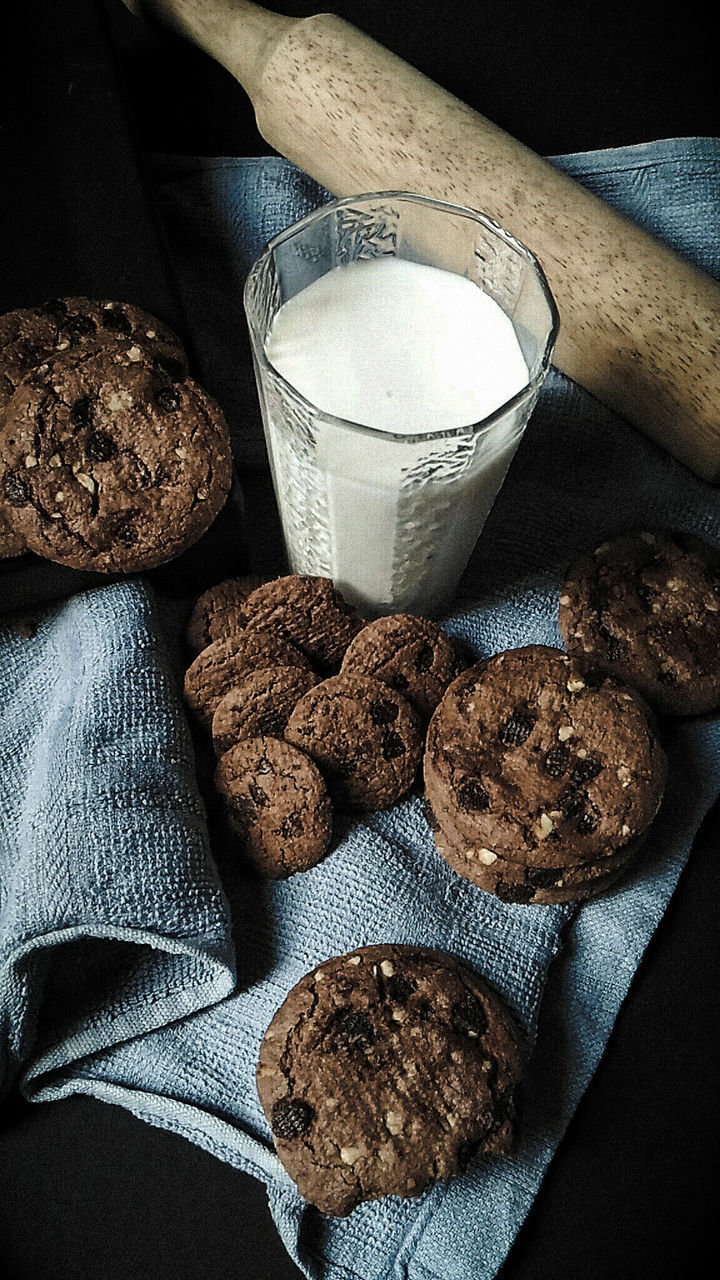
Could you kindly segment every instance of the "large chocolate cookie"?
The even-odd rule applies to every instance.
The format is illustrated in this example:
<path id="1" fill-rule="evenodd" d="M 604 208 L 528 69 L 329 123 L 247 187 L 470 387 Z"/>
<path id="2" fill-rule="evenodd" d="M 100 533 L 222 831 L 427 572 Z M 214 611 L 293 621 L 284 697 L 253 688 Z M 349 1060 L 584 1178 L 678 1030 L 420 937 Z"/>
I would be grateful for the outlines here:
<path id="1" fill-rule="evenodd" d="M 372 676 L 402 693 L 423 717 L 429 718 L 449 685 L 465 666 L 449 637 L 434 621 L 408 614 L 395 614 L 369 622 L 352 640 L 345 654 L 341 669 L 343 673 L 351 672 Z"/>
<path id="2" fill-rule="evenodd" d="M 0 316 L 0 417 L 23 378 L 34 368 L 60 352 L 86 345 L 108 345 L 118 341 L 128 340 L 150 350 L 159 358 L 167 362 L 176 377 L 185 377 L 187 373 L 187 357 L 179 338 L 169 327 L 139 307 L 127 303 L 76 297 L 49 299 L 36 307 L 20 308 Z"/>
<path id="3" fill-rule="evenodd" d="M 499 998 L 479 977 L 447 956 L 421 947 L 390 945 L 370 946 L 322 963 L 293 988 L 271 1022 L 261 1045 L 257 1074 L 258 1094 L 272 1130 L 278 1155 L 305 1198 L 328 1215 L 345 1216 L 360 1203 L 390 1195 L 416 1197 L 429 1186 L 463 1169 L 475 1153 L 506 1154 L 512 1147 L 514 1114 L 513 1092 L 522 1072 L 518 1030 Z"/>
<path id="4" fill-rule="evenodd" d="M 332 809 L 325 784 L 315 764 L 305 755 L 289 744 L 272 737 L 254 737 L 238 743 L 222 756 L 215 772 L 215 785 L 228 804 L 233 826 L 240 836 L 246 855 L 261 873 L 272 878 L 283 878 L 316 865 L 328 851 L 332 830 Z"/>
<path id="5" fill-rule="evenodd" d="M 339 806 L 360 810 L 382 809 L 392 804 L 408 791 L 414 780 L 422 752 L 422 737 L 418 715 L 400 694 L 371 677 L 341 674 L 327 679 L 304 695 L 291 713 L 284 736 L 316 760 L 327 779 L 334 799 Z"/>
<path id="6" fill-rule="evenodd" d="M 24 379 L 7 408 L 4 429 L 0 434 L 0 494 L 13 511 L 12 525 L 36 553 L 75 568 L 114 572 L 133 572 L 162 564 L 178 555 L 205 531 L 224 503 L 230 488 L 231 460 L 228 430 L 220 409 L 202 389 L 190 379 L 173 380 L 164 367 L 133 343 L 118 341 L 107 347 L 78 347 L 37 368 Z"/>
<path id="7" fill-rule="evenodd" d="M 583 556 L 569 570 L 560 595 L 559 626 L 568 649 L 604 671 L 634 684 L 659 711 L 675 714 L 700 714 L 720 705 L 720 554 L 684 534 L 646 530 L 617 537 Z"/>
<path id="8" fill-rule="evenodd" d="M 601 862 L 647 830 L 659 806 L 668 768 L 644 700 L 634 690 L 586 669 L 585 665 L 554 648 L 529 646 L 505 651 L 461 675 L 448 690 L 429 723 L 423 772 L 427 796 L 438 821 L 449 812 L 457 835 L 468 844 L 511 861 L 537 867 L 560 868 Z"/>
<path id="9" fill-rule="evenodd" d="M 274 632 L 259 629 L 246 631 L 211 644 L 197 656 L 186 671 L 184 682 L 184 694 L 186 702 L 197 719 L 204 728 L 211 730 L 213 717 L 220 701 L 235 684 L 253 670 L 270 666 L 299 667 L 305 671 L 311 671 L 311 666 L 307 658 L 293 645 Z"/>
<path id="10" fill-rule="evenodd" d="M 289 575 L 268 581 L 250 594 L 240 610 L 241 617 L 247 626 L 271 627 L 298 646 L 325 673 L 337 669 L 351 640 L 364 624 L 363 620 L 343 598 L 330 579 L 306 575 Z"/>
<path id="11" fill-rule="evenodd" d="M 219 702 L 213 715 L 212 726 L 213 745 L 217 755 L 221 756 L 243 738 L 262 736 L 283 737 L 289 717 L 300 698 L 320 680 L 319 675 L 297 666 L 267 666 L 239 674 L 234 685 Z"/>
<path id="12" fill-rule="evenodd" d="M 240 607 L 251 593 L 260 585 L 261 579 L 255 575 L 247 575 L 222 581 L 201 594 L 195 603 L 187 626 L 186 637 L 189 648 L 194 654 L 198 654 L 216 640 L 226 638 L 243 630 L 245 625 L 240 616 Z"/>

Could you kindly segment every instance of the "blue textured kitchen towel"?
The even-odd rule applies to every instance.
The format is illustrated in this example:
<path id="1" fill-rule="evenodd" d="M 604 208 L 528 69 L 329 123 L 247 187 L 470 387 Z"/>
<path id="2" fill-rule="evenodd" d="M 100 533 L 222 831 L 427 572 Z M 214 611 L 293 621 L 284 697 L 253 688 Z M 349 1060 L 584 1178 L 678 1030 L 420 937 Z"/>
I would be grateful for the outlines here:
<path id="1" fill-rule="evenodd" d="M 642 954 L 670 899 L 700 823 L 720 791 L 720 715 L 675 721 L 662 729 L 671 769 L 666 797 L 637 869 L 615 893 L 579 908 L 507 906 L 456 876 L 435 851 L 418 796 L 372 817 L 341 823 L 333 851 L 323 864 L 284 883 L 258 883 L 234 876 L 228 849 L 213 847 L 224 890 L 214 870 L 174 673 L 157 625 L 155 603 L 141 582 L 88 593 L 0 636 L 0 818 L 3 1058 L 8 1079 L 17 1075 L 27 1096 L 40 1100 L 81 1092 L 121 1105 L 263 1179 L 285 1245 L 308 1276 L 336 1280 L 490 1280 L 507 1254 L 578 1101 L 594 1072 Z M 480 1159 L 465 1174 L 408 1203 L 394 1199 L 361 1207 L 343 1222 L 325 1218 L 303 1204 L 277 1160 L 254 1088 L 254 1069 L 263 1029 L 292 985 L 314 964 L 347 948 L 387 940 L 428 944 L 454 954 L 485 975 L 512 1005 L 535 1045 L 524 1092 L 519 1150 L 510 1160 Z M 628 526 L 672 524 L 720 545 L 720 495 L 557 373 L 552 373 L 473 558 L 447 627 L 481 654 L 532 641 L 559 643 L 555 617 L 560 574 L 576 549 Z M 233 416 L 237 457 L 261 457 L 252 413 L 246 419 L 242 396 L 255 394 L 243 370 L 242 279 L 263 241 L 327 195 L 284 160 L 156 160 L 157 191 L 204 374 Z M 719 276 L 720 142 L 685 139 L 557 160 L 564 168 Z M 233 970 L 230 927 L 237 947 L 237 974 Z"/>

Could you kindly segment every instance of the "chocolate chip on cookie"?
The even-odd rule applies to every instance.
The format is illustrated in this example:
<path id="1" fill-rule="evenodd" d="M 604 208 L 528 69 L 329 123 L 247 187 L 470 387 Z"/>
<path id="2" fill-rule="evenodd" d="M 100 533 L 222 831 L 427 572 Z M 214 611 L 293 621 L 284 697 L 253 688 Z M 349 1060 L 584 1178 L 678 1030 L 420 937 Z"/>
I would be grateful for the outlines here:
<path id="1" fill-rule="evenodd" d="M 327 673 L 338 668 L 349 643 L 365 622 L 346 601 L 328 578 L 293 574 L 271 580 L 252 592 L 240 609 L 241 617 L 247 627 L 273 628 L 300 648 L 318 668 Z"/>
<path id="2" fill-rule="evenodd" d="M 0 439 L 0 495 L 12 509 L 12 525 L 34 552 L 74 568 L 125 573 L 151 568 L 174 558 L 200 537 L 217 515 L 229 492 L 232 471 L 228 429 L 218 405 L 190 378 L 173 383 L 156 358 L 130 341 L 116 340 L 109 346 L 75 347 L 38 367 L 24 379 L 8 406 Z M 169 409 L 162 398 L 171 385 L 178 404 Z"/>
<path id="3" fill-rule="evenodd" d="M 222 756 L 216 768 L 215 786 L 227 803 L 233 827 L 239 835 L 247 857 L 263 875 L 273 878 L 283 878 L 316 865 L 327 853 L 332 831 L 332 809 L 325 784 L 317 767 L 307 756 L 289 744 L 275 738 L 259 736 L 242 740 Z"/>
<path id="4" fill-rule="evenodd" d="M 283 737 L 289 717 L 300 698 L 321 679 L 314 672 L 298 667 L 266 666 L 237 675 L 235 684 L 222 698 L 216 708 L 212 722 L 212 735 L 215 752 L 219 757 L 237 742 L 248 737 L 262 736 Z"/>
<path id="5" fill-rule="evenodd" d="M 424 767 L 426 793 L 437 822 L 446 834 L 445 845 L 462 849 L 463 865 L 455 868 L 468 877 L 484 885 L 496 858 L 539 868 L 609 867 L 609 860 L 647 830 L 660 804 L 668 766 L 644 700 L 632 689 L 612 679 L 589 674 L 585 665 L 554 648 L 533 645 L 505 651 L 459 677 L 449 688 L 431 720 L 427 736 Z"/>
<path id="6" fill-rule="evenodd" d="M 416 1197 L 433 1184 L 462 1170 L 474 1154 L 507 1154 L 513 1145 L 514 1093 L 522 1068 L 521 1034 L 503 1003 L 484 981 L 448 956 L 425 948 L 390 944 L 367 947 L 323 962 L 292 989 L 271 1022 L 262 1041 L 257 1072 L 258 1092 L 280 1159 L 306 1199 L 328 1215 L 345 1216 L 361 1203 L 391 1195 Z"/>
<path id="7" fill-rule="evenodd" d="M 419 717 L 403 696 L 371 677 L 342 673 L 318 684 L 301 698 L 290 715 L 285 733 L 286 739 L 305 751 L 316 761 L 326 777 L 336 803 L 343 807 L 360 810 L 382 809 L 392 804 L 409 790 L 414 780 L 422 753 L 422 738 Z"/>
<path id="8" fill-rule="evenodd" d="M 452 680 L 460 673 L 464 665 L 448 635 L 434 621 L 408 614 L 396 614 L 377 619 L 367 624 L 352 640 L 343 659 L 342 672 L 370 675 L 402 693 L 422 717 L 429 718 Z"/>
<path id="9" fill-rule="evenodd" d="M 251 593 L 261 584 L 261 578 L 256 575 L 247 575 L 225 580 L 211 587 L 198 597 L 187 625 L 186 638 L 191 651 L 196 655 L 216 640 L 238 633 L 244 629 L 244 622 L 240 616 L 240 607 Z"/>
<path id="10" fill-rule="evenodd" d="M 559 627 L 568 649 L 599 669 L 635 685 L 658 711 L 677 715 L 700 714 L 720 705 L 720 554 L 693 537 L 679 533 L 646 530 L 618 536 L 579 558 L 569 571 L 560 593 Z"/>
<path id="11" fill-rule="evenodd" d="M 278 666 L 298 668 L 310 673 L 311 666 L 307 658 L 296 647 L 273 631 L 258 630 L 246 631 L 211 644 L 197 656 L 186 671 L 184 682 L 184 697 L 189 707 L 201 725 L 209 731 L 217 706 L 224 696 L 239 680 L 260 667 Z"/>

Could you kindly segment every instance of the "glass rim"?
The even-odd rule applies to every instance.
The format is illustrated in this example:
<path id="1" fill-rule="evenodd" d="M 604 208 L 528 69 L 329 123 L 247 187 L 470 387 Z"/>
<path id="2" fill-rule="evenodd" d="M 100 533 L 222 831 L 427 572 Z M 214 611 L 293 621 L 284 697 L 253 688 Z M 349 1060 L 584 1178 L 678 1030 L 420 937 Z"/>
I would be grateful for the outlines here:
<path id="1" fill-rule="evenodd" d="M 489 430 L 503 417 L 539 390 L 548 373 L 560 325 L 559 312 L 542 266 L 534 253 L 496 220 L 479 210 L 417 193 L 399 190 L 388 190 L 333 198 L 302 217 L 267 241 L 250 267 L 243 291 L 244 308 L 253 343 L 253 354 L 260 366 L 291 392 L 293 397 L 314 415 L 320 414 L 325 421 L 359 433 L 392 441 L 427 442 L 462 437 L 468 434 L 479 435 Z M 325 410 L 310 400 L 271 363 L 265 352 L 264 343 L 250 310 L 249 297 L 251 283 L 270 258 L 277 247 L 322 217 L 340 208 L 379 199 L 392 199 L 432 206 L 445 212 L 466 217 L 484 226 L 528 262 L 535 272 L 549 313 L 549 329 L 537 372 L 521 389 L 489 414 L 478 421 L 436 431 L 410 433 L 380 428 L 341 417 Z"/>

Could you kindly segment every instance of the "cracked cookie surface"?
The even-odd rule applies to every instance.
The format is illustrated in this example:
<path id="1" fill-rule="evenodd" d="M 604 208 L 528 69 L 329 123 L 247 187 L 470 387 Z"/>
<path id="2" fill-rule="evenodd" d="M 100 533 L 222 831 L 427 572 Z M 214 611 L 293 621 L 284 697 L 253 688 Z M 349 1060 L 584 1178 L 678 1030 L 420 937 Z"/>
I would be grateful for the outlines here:
<path id="1" fill-rule="evenodd" d="M 314 759 L 325 775 L 334 800 L 340 807 L 367 811 L 388 807 L 406 793 L 413 783 L 422 754 L 422 737 L 419 716 L 401 694 L 371 677 L 341 674 L 322 681 L 302 697 L 290 715 L 285 733 L 286 740 L 299 747 Z"/>
<path id="2" fill-rule="evenodd" d="M 482 979 L 450 957 L 426 948 L 388 944 L 368 947 L 323 962 L 292 989 L 267 1029 L 260 1049 L 257 1077 L 258 1091 L 280 1159 L 306 1199 L 328 1215 L 345 1216 L 361 1202 L 391 1195 L 414 1197 L 436 1182 L 462 1170 L 475 1153 L 506 1154 L 513 1146 L 514 1092 L 521 1070 L 520 1032 L 501 1000 Z"/>
<path id="3" fill-rule="evenodd" d="M 228 805 L 232 825 L 240 838 L 246 855 L 260 873 L 279 880 L 316 865 L 327 853 L 332 833 L 332 809 L 326 787 L 318 769 L 310 759 L 291 745 L 275 738 L 258 736 L 240 741 L 221 757 L 216 768 L 215 786 Z"/>
<path id="4" fill-rule="evenodd" d="M 23 381 L 8 406 L 0 442 L 0 494 L 12 511 L 12 523 L 32 551 L 75 568 L 124 573 L 150 568 L 172 559 L 195 541 L 218 514 L 229 492 L 231 476 L 230 440 L 224 417 L 215 402 L 193 380 L 168 373 L 166 362 L 124 339 L 108 347 L 75 348 L 34 369 Z"/>
<path id="5" fill-rule="evenodd" d="M 235 685 L 225 694 L 216 707 L 212 722 L 212 735 L 215 752 L 219 756 L 243 738 L 258 736 L 283 737 L 289 716 L 301 697 L 320 681 L 320 677 L 313 672 L 297 667 L 264 666 L 237 677 Z"/>
<path id="6" fill-rule="evenodd" d="M 344 599 L 330 579 L 311 575 L 291 574 L 264 583 L 249 595 L 240 610 L 241 617 L 247 627 L 272 628 L 299 647 L 319 669 L 326 673 L 337 670 L 350 641 L 365 622 Z"/>
<path id="7" fill-rule="evenodd" d="M 558 868 L 602 862 L 647 830 L 661 802 L 668 767 L 647 705 L 633 689 L 585 668 L 584 664 L 552 647 L 536 645 L 504 651 L 460 676 L 448 690 L 429 724 L 423 772 L 428 801 L 441 826 L 444 812 L 451 816 L 455 836 L 479 851 L 533 867 Z"/>
<path id="8" fill-rule="evenodd" d="M 449 685 L 465 666 L 448 635 L 434 621 L 408 614 L 396 614 L 374 620 L 366 625 L 352 640 L 344 656 L 341 669 L 343 674 L 352 673 L 371 676 L 402 693 L 425 720 L 429 718 Z"/>
<path id="9" fill-rule="evenodd" d="M 720 705 L 720 554 L 693 537 L 677 532 L 647 530 L 626 534 L 598 546 L 592 553 L 580 557 L 568 572 L 560 594 L 558 624 L 568 650 L 605 671 L 636 686 L 659 712 L 682 715 L 704 713 Z"/>

